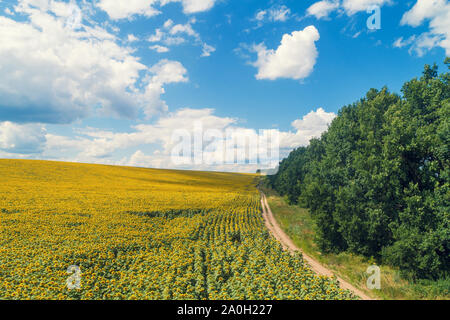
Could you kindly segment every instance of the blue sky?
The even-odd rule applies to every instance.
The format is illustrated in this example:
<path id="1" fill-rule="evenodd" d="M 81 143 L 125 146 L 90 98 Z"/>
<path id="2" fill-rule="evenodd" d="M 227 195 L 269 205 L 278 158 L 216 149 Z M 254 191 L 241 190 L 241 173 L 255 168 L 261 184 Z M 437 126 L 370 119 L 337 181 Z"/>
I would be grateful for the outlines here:
<path id="1" fill-rule="evenodd" d="M 361 98 L 371 88 L 389 87 L 391 91 L 399 92 L 404 82 L 421 74 L 424 64 L 438 63 L 442 71 L 444 57 L 450 55 L 450 3 L 446 0 L 390 1 L 382 0 L 271 1 L 251 0 L 100 0 L 96 1 L 0 0 L 0 158 L 42 159 L 169 168 L 176 168 L 170 157 L 175 142 L 170 140 L 177 129 L 194 130 L 194 123 L 200 122 L 204 129 L 225 130 L 232 127 L 239 134 L 262 134 L 256 130 L 276 131 L 280 136 L 281 156 L 322 133 L 340 108 Z M 253 171 L 257 166 L 226 166 L 218 164 L 183 164 L 182 168 L 221 170 Z M 367 21 L 381 24 L 369 29 Z"/>

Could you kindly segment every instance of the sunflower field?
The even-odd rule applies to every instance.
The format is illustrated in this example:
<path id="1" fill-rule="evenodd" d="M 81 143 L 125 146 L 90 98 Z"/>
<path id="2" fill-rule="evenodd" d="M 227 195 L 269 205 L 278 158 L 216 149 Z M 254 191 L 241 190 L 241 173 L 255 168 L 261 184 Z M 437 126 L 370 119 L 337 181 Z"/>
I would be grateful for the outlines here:
<path id="1" fill-rule="evenodd" d="M 340 289 L 335 279 L 315 275 L 304 262 L 300 253 L 294 256 L 284 251 L 266 230 L 261 213 L 260 196 L 256 187 L 259 177 L 254 175 L 224 173 L 177 171 L 40 161 L 0 160 L 0 299 L 128 299 L 224 299 L 250 299 L 254 300 L 275 299 L 356 299 L 351 293 Z M 69 272 L 72 265 L 78 269 L 78 286 L 71 288 L 69 279 L 75 275 Z"/>

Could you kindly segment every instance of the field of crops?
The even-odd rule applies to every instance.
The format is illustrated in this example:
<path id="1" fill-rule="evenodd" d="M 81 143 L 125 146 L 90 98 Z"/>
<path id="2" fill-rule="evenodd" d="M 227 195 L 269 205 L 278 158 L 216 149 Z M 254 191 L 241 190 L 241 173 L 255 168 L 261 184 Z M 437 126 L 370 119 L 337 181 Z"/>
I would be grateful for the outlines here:
<path id="1" fill-rule="evenodd" d="M 173 171 L 38 161 L 0 160 L 0 299 L 353 299 L 349 292 L 339 289 L 337 282 L 328 278 L 315 276 L 304 264 L 300 255 L 293 256 L 283 251 L 278 243 L 269 236 L 262 219 L 256 176 L 235 174 Z M 69 276 L 67 269 L 72 265 L 80 267 L 80 288 L 69 290 L 66 282 Z"/>

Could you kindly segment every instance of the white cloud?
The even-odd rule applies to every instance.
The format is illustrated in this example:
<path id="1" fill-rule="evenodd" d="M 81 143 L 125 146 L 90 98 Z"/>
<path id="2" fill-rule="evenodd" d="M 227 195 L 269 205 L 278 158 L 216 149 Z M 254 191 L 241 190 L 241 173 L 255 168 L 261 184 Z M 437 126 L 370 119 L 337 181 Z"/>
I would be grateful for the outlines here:
<path id="1" fill-rule="evenodd" d="M 152 74 L 153 70 L 142 64 L 133 54 L 133 49 L 119 45 L 116 36 L 97 26 L 82 25 L 75 29 L 67 25 L 70 4 L 60 2 L 40 0 L 20 1 L 15 10 L 27 16 L 29 20 L 19 22 L 12 19 L 0 16 L 0 79 L 0 119 L 22 122 L 67 123 L 97 113 L 132 118 L 137 116 L 140 110 L 144 110 L 147 116 L 158 113 L 165 105 L 159 98 L 164 91 L 160 84 L 147 83 L 144 74 Z M 145 89 L 140 89 L 141 84 Z"/>
<path id="2" fill-rule="evenodd" d="M 327 18 L 331 13 L 335 11 L 344 12 L 349 16 L 353 15 L 360 12 L 367 11 L 370 7 L 375 6 L 381 6 L 392 3 L 392 0 L 332 0 L 322 0 L 317 2 L 310 6 L 307 10 L 307 15 L 314 16 L 318 19 Z"/>
<path id="3" fill-rule="evenodd" d="M 7 121 L 5 122 L 0 122 L 0 149 L 9 153 L 30 154 L 39 153 L 43 151 L 46 141 L 46 136 L 45 138 L 46 130 L 42 125 L 36 124 L 21 125 Z"/>
<path id="4" fill-rule="evenodd" d="M 275 129 L 259 131 L 238 126 L 238 119 L 216 116 L 213 109 L 192 109 L 186 108 L 169 113 L 159 119 L 153 124 L 141 124 L 133 126 L 129 132 L 115 132 L 102 130 L 94 128 L 74 129 L 74 137 L 62 136 L 46 132 L 45 128 L 38 124 L 28 125 L 20 125 L 8 122 L 0 124 L 0 156 L 11 158 L 37 158 L 55 160 L 164 168 L 252 172 L 262 165 L 256 165 L 256 157 L 262 153 L 266 153 L 270 149 L 252 144 L 248 145 L 250 139 L 258 139 L 278 136 L 282 155 L 297 147 L 307 145 L 311 138 L 320 136 L 327 128 L 336 115 L 332 113 L 325 112 L 322 108 L 312 111 L 301 119 L 293 121 L 292 125 L 294 132 L 285 132 Z M 212 132 L 217 134 L 202 136 L 202 142 L 203 158 L 200 163 L 180 164 L 173 161 L 172 152 L 179 142 L 173 135 L 181 130 L 193 136 L 200 127 L 200 133 Z M 231 154 L 241 155 L 252 163 L 224 164 L 225 155 L 231 150 Z M 231 139 L 235 141 L 229 150 L 225 143 Z M 125 150 L 130 156 L 122 156 Z M 268 157 L 271 161 L 279 159 Z M 231 135 L 226 134 L 231 131 Z"/>
<path id="5" fill-rule="evenodd" d="M 331 13 L 339 8 L 339 0 L 323 0 L 325 1 L 320 1 L 315 3 L 308 8 L 306 13 L 310 16 L 314 16 L 318 19 L 325 18 L 327 18 Z"/>
<path id="6" fill-rule="evenodd" d="M 312 111 L 306 115 L 301 119 L 296 120 L 292 122 L 292 127 L 297 131 L 293 132 L 280 132 L 280 148 L 284 149 L 288 152 L 300 146 L 307 146 L 312 138 L 319 138 L 322 133 L 326 131 L 333 120 L 337 115 L 333 112 L 327 113 L 324 109 L 320 108 L 315 111 Z"/>
<path id="7" fill-rule="evenodd" d="M 75 156 L 69 160 L 98 163 L 98 160 L 102 160 L 112 155 L 117 150 L 135 147 L 141 148 L 146 145 L 155 144 L 159 144 L 162 148 L 160 152 L 166 155 L 170 155 L 170 151 L 174 144 L 171 140 L 174 130 L 184 129 L 192 133 L 196 122 L 200 122 L 205 130 L 212 129 L 223 130 L 230 125 L 237 121 L 231 118 L 221 118 L 213 115 L 213 109 L 187 109 L 178 110 L 160 118 L 155 124 L 142 124 L 133 126 L 133 132 L 129 133 L 116 133 L 108 131 L 104 131 L 93 128 L 86 128 L 77 132 L 78 137 L 74 138 L 47 134 L 47 142 L 44 154 L 48 157 L 53 158 L 59 158 L 61 154 L 66 154 L 69 152 L 75 152 Z M 159 79 L 162 81 L 169 81 L 169 79 Z"/>
<path id="8" fill-rule="evenodd" d="M 207 57 L 211 55 L 216 49 L 202 41 L 200 35 L 194 30 L 193 25 L 197 22 L 195 18 L 191 18 L 187 23 L 183 24 L 176 24 L 170 19 L 165 22 L 161 28 L 156 29 L 155 33 L 147 39 L 150 42 L 158 43 L 162 43 L 160 44 L 149 47 L 158 52 L 165 52 L 169 51 L 168 46 L 174 46 L 182 44 L 188 41 L 189 38 L 193 39 L 193 43 L 198 46 L 202 46 L 202 52 L 201 57 Z"/>
<path id="9" fill-rule="evenodd" d="M 150 46 L 149 48 L 159 53 L 165 53 L 170 51 L 170 49 L 164 46 L 158 45 L 152 45 L 154 46 Z"/>
<path id="10" fill-rule="evenodd" d="M 402 37 L 396 39 L 393 45 L 393 47 L 397 48 L 401 48 L 407 46 L 411 44 L 416 40 L 416 36 L 414 35 L 408 38 L 409 39 L 405 39 Z"/>
<path id="11" fill-rule="evenodd" d="M 154 7 L 158 6 L 164 6 L 170 3 L 178 2 L 182 5 L 184 14 L 192 14 L 210 10 L 215 4 L 216 0 L 98 0 L 97 7 L 106 12 L 110 18 L 114 20 L 129 19 L 136 15 L 149 17 L 156 16 L 162 12 Z"/>
<path id="12" fill-rule="evenodd" d="M 211 54 L 212 53 L 216 51 L 216 48 L 213 47 L 205 43 L 203 43 L 202 53 L 201 57 L 209 57 Z"/>
<path id="13" fill-rule="evenodd" d="M 358 38 L 361 34 L 362 32 L 363 31 L 359 31 L 355 33 L 352 37 L 354 39 Z"/>
<path id="14" fill-rule="evenodd" d="M 320 37 L 318 30 L 313 26 L 308 26 L 302 31 L 295 31 L 291 34 L 287 34 L 283 35 L 280 46 L 275 50 L 269 49 L 263 44 L 256 45 L 254 49 L 257 53 L 258 57 L 254 65 L 258 70 L 256 78 L 260 80 L 265 79 L 274 80 L 280 78 L 287 78 L 299 80 L 308 77 L 313 70 L 318 56 L 318 52 L 315 43 Z"/>
<path id="15" fill-rule="evenodd" d="M 128 42 L 134 42 L 139 40 L 136 36 L 132 34 L 128 34 L 127 39 Z"/>
<path id="16" fill-rule="evenodd" d="M 287 20 L 289 18 L 291 11 L 290 9 L 285 6 L 279 6 L 281 7 L 276 7 L 269 9 L 268 13 L 271 20 L 275 21 L 279 21 L 283 22 Z"/>
<path id="17" fill-rule="evenodd" d="M 164 36 L 164 32 L 161 31 L 161 29 L 156 29 L 154 34 L 150 36 L 147 40 L 150 42 L 157 42 L 161 41 Z"/>
<path id="18" fill-rule="evenodd" d="M 167 60 L 162 60 L 157 64 L 153 66 L 150 70 L 155 75 L 151 79 L 150 84 L 156 83 L 162 85 L 164 84 L 182 82 L 187 82 L 188 78 L 186 77 L 187 71 L 180 62 Z"/>
<path id="19" fill-rule="evenodd" d="M 417 52 L 420 57 L 428 50 L 438 46 L 444 48 L 446 51 L 446 55 L 450 55 L 450 3 L 446 0 L 418 0 L 412 8 L 404 14 L 401 21 L 401 25 L 409 25 L 413 27 L 417 27 L 423 24 L 427 20 L 429 20 L 429 32 L 426 32 L 417 37 L 416 41 L 412 45 L 411 49 Z"/>
<path id="20" fill-rule="evenodd" d="M 163 27 L 166 29 L 168 29 L 172 27 L 174 23 L 173 20 L 169 19 L 164 23 Z"/>
<path id="21" fill-rule="evenodd" d="M 184 13 L 189 14 L 190 14 L 207 11 L 211 9 L 214 5 L 216 1 L 217 0 L 162 0 L 160 4 L 164 5 L 171 2 L 181 2 L 183 9 Z"/>
<path id="22" fill-rule="evenodd" d="M 163 44 L 164 44 L 168 46 L 175 46 L 180 45 L 186 42 L 186 39 L 182 37 L 167 37 L 163 40 Z"/>
<path id="23" fill-rule="evenodd" d="M 237 144 L 233 146 L 232 153 L 239 149 L 240 154 L 246 152 L 245 140 L 238 137 L 257 137 L 258 133 L 252 129 L 236 127 L 237 120 L 231 118 L 214 116 L 214 109 L 181 109 L 162 118 L 152 125 L 136 125 L 133 133 L 114 133 L 89 129 L 82 132 L 89 139 L 78 139 L 77 143 L 72 143 L 78 147 L 79 154 L 75 157 L 77 161 L 98 163 L 103 162 L 110 162 L 110 156 L 115 150 L 134 147 L 138 149 L 127 159 L 121 159 L 120 164 L 135 166 L 162 168 L 175 168 L 186 169 L 193 168 L 193 163 L 174 163 L 171 153 L 180 141 L 174 139 L 174 134 L 181 131 L 194 136 L 197 129 L 201 129 L 200 134 L 213 130 L 218 133 L 219 139 L 213 146 L 211 137 L 202 137 L 203 148 L 203 158 L 201 162 L 195 165 L 195 170 L 256 171 L 257 165 L 250 166 L 243 164 L 238 165 L 234 164 L 227 165 L 223 163 L 225 156 L 224 142 L 228 138 L 235 139 Z M 53 155 L 56 151 L 55 144 L 60 143 L 68 147 L 71 143 L 62 137 L 51 136 L 47 139 L 53 144 Z M 160 147 L 149 156 L 141 150 L 150 144 L 156 144 Z M 226 135 L 226 130 L 233 129 L 231 137 Z M 192 148 L 185 158 L 190 160 Z M 252 156 L 250 150 L 247 155 Z M 263 135 L 268 133 L 264 130 Z M 253 154 L 257 150 L 252 150 Z"/>
<path id="24" fill-rule="evenodd" d="M 244 145 L 239 144 L 238 136 L 256 137 L 260 134 L 267 134 L 272 130 L 265 130 L 261 133 L 257 133 L 256 130 L 236 126 L 238 119 L 216 117 L 213 109 L 188 109 L 181 109 L 162 118 L 152 125 L 136 125 L 133 133 L 114 133 L 90 129 L 79 132 L 90 139 L 78 139 L 75 143 L 62 137 L 48 135 L 48 145 L 55 150 L 57 145 L 61 145 L 67 148 L 75 146 L 80 151 L 78 159 L 94 162 L 107 156 L 119 149 L 124 149 L 136 146 L 138 149 L 126 164 L 130 165 L 149 166 L 171 168 L 175 167 L 170 158 L 172 149 L 178 142 L 172 140 L 172 136 L 175 131 L 181 129 L 192 134 L 196 131 L 196 126 L 199 122 L 203 131 L 214 130 L 224 135 L 225 130 L 233 128 L 233 137 L 237 142 L 236 148 L 244 148 Z M 292 127 L 296 130 L 292 132 L 281 132 L 275 129 L 279 134 L 281 148 L 288 151 L 298 147 L 307 145 L 312 138 L 320 137 L 323 132 L 327 130 L 328 126 L 337 115 L 333 113 L 328 113 L 321 108 L 312 111 L 302 118 L 293 122 Z M 204 156 L 216 162 L 222 160 L 224 150 L 220 147 L 214 150 L 206 151 Z M 144 154 L 141 150 L 144 146 L 157 143 L 162 147 L 149 156 Z M 215 168 L 210 166 L 209 169 Z"/>
<path id="25" fill-rule="evenodd" d="M 172 35 L 183 34 L 199 39 L 199 34 L 195 31 L 194 31 L 190 22 L 186 24 L 179 24 L 175 25 L 169 24 L 167 27 L 167 23 L 166 21 L 165 26 L 166 28 L 170 28 L 169 33 Z"/>
<path id="26" fill-rule="evenodd" d="M 260 21 L 264 20 L 265 16 L 266 16 L 267 12 L 266 10 L 259 10 L 256 14 L 255 19 L 259 21 Z"/>
<path id="27" fill-rule="evenodd" d="M 4 12 L 9 15 L 13 15 L 14 14 L 11 10 L 10 8 L 6 8 L 5 7 Z"/>
<path id="28" fill-rule="evenodd" d="M 421 34 L 417 37 L 415 43 L 414 41 L 410 48 L 408 53 L 412 54 L 412 52 L 414 52 L 420 57 L 424 56 L 427 52 L 433 48 L 438 46 L 442 46 L 444 47 L 446 43 L 445 42 L 440 36 L 429 32 L 426 32 Z M 447 54 L 449 54 L 450 50 L 448 48 L 447 50 Z"/>
<path id="29" fill-rule="evenodd" d="M 161 61 L 149 69 L 149 70 L 153 75 L 145 89 L 142 99 L 145 103 L 143 110 L 148 119 L 153 115 L 155 110 L 166 111 L 168 110 L 167 104 L 162 100 L 160 99 L 161 95 L 165 93 L 164 85 L 172 83 L 187 82 L 188 80 L 187 75 L 187 71 L 180 62 L 167 60 L 161 60 Z"/>
<path id="30" fill-rule="evenodd" d="M 145 167 L 160 168 L 163 166 L 164 162 L 157 158 L 157 157 L 145 155 L 140 149 L 133 154 L 127 162 L 127 165 L 135 167 Z"/>
<path id="31" fill-rule="evenodd" d="M 436 17 L 442 12 L 446 10 L 446 7 L 449 1 L 443 0 L 418 0 L 412 8 L 403 15 L 401 22 L 402 25 L 408 25 L 416 27 L 421 25 L 425 19 L 431 19 Z"/>
<path id="32" fill-rule="evenodd" d="M 375 6 L 380 6 L 380 7 L 384 5 L 389 4 L 393 1 L 389 0 L 343 0 L 342 6 L 345 11 L 348 15 L 352 15 L 359 12 L 365 11 L 372 6 L 377 5 Z"/>
<path id="33" fill-rule="evenodd" d="M 305 116 L 301 119 L 296 120 L 291 124 L 296 130 L 297 128 L 296 136 L 304 140 L 298 143 L 301 145 L 307 145 L 310 139 L 319 137 L 323 132 L 327 130 L 332 121 L 337 115 L 331 112 L 327 112 L 322 108 L 320 108 L 315 111 L 312 111 Z M 296 145 L 291 146 L 295 147 Z"/>
<path id="34" fill-rule="evenodd" d="M 259 26 L 265 21 L 274 22 L 284 22 L 288 20 L 290 18 L 291 14 L 291 10 L 287 7 L 284 5 L 280 6 L 274 6 L 268 9 L 262 10 L 257 11 L 254 19 L 260 23 Z"/>
<path id="35" fill-rule="evenodd" d="M 97 6 L 108 14 L 111 19 L 116 20 L 121 19 L 130 18 L 134 15 L 141 15 L 145 16 L 150 17 L 160 14 L 160 11 L 154 8 L 154 5 L 158 3 L 158 0 L 100 0 L 97 4 Z"/>

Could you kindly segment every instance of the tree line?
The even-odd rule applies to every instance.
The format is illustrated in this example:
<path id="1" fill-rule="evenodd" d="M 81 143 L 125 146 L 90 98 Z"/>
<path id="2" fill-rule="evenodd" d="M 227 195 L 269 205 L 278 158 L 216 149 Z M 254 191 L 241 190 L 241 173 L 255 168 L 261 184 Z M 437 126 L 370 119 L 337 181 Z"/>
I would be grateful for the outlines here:
<path id="1" fill-rule="evenodd" d="M 425 65 L 422 77 L 404 83 L 401 95 L 392 93 L 385 87 L 380 90 L 372 89 L 359 101 L 342 108 L 325 133 L 319 139 L 312 139 L 307 147 L 299 147 L 280 163 L 278 174 L 267 177 L 268 183 L 291 203 L 309 208 L 318 228 L 317 243 L 324 252 L 350 252 L 374 258 L 381 262 L 396 266 L 405 274 L 413 278 L 437 279 L 448 276 L 450 265 L 450 204 L 449 170 L 450 154 L 449 148 L 450 134 L 450 72 L 438 74 L 438 66 Z M 450 70 L 450 57 L 444 62 Z"/>

